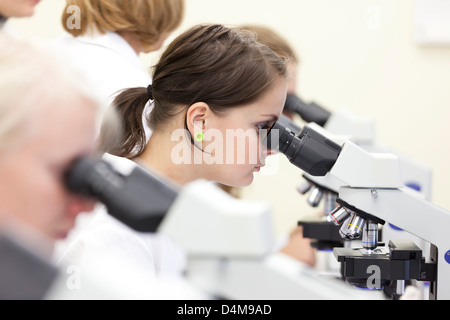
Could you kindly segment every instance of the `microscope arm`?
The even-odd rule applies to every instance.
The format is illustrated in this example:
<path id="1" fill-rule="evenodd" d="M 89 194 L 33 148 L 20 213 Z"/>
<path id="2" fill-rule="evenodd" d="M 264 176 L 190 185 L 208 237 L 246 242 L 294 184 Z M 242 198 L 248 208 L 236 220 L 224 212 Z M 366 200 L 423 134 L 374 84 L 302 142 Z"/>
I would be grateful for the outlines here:
<path id="1" fill-rule="evenodd" d="M 341 137 L 337 140 L 335 136 L 331 135 L 321 127 L 314 123 L 307 124 L 297 132 L 285 124 L 285 118 L 281 117 L 272 127 L 263 143 L 269 149 L 283 153 L 293 164 L 301 169 L 307 174 L 314 177 L 322 177 L 328 174 L 339 180 L 337 183 L 354 187 L 368 187 L 398 188 L 403 186 L 400 174 L 398 157 L 391 154 L 381 153 L 369 153 L 349 140 Z"/>
<path id="2" fill-rule="evenodd" d="M 330 169 L 326 174 L 319 176 L 315 176 L 306 171 L 305 176 L 309 179 L 334 191 L 338 192 L 340 187 L 345 186 L 358 187 L 356 188 L 365 187 L 395 188 L 404 187 L 400 172 L 400 166 L 398 157 L 389 153 L 374 153 L 368 152 L 344 136 L 339 136 L 331 134 L 321 127 L 313 123 L 307 125 L 310 131 L 322 136 L 336 144 L 341 146 L 339 154 Z M 303 157 L 299 151 L 299 157 Z"/>

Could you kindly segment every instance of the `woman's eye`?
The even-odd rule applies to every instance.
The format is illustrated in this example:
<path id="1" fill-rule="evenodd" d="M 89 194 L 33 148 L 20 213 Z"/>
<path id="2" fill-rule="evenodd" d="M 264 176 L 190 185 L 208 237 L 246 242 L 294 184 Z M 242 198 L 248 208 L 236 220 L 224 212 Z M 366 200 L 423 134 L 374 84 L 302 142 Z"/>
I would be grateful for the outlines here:
<path id="1" fill-rule="evenodd" d="M 257 129 L 262 130 L 269 130 L 271 128 L 272 124 L 267 122 L 266 123 L 262 123 L 257 125 L 257 127 L 256 125 Z"/>
<path id="2" fill-rule="evenodd" d="M 69 165 L 65 163 L 53 163 L 48 166 L 49 171 L 50 171 L 55 177 L 63 179 L 66 172 L 69 168 Z"/>

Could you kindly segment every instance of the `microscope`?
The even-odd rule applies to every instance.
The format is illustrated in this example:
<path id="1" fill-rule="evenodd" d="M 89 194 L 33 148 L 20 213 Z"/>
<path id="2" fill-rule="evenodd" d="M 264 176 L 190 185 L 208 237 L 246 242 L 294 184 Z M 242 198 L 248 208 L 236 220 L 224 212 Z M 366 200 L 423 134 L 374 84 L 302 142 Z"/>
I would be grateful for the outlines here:
<path id="1" fill-rule="evenodd" d="M 315 129 L 326 133 L 332 140 L 341 144 L 346 140 L 350 140 L 365 150 L 372 153 L 391 153 L 396 155 L 399 159 L 401 174 L 404 185 L 418 191 L 427 200 L 431 200 L 432 171 L 429 166 L 376 141 L 375 133 L 376 131 L 375 124 L 372 118 L 364 116 L 356 115 L 346 110 L 340 109 L 330 112 L 315 102 L 307 103 L 294 94 L 288 94 L 284 109 L 298 114 L 304 121 L 318 124 Z M 304 236 L 312 239 L 312 246 L 320 250 L 323 249 L 327 250 L 338 247 L 355 245 L 358 241 L 344 240 L 339 233 L 339 228 L 333 224 L 326 223 L 326 218 L 334 210 L 341 182 L 329 177 L 325 180 L 321 177 L 314 177 L 304 172 L 303 177 L 305 181 L 296 188 L 300 194 L 306 195 L 308 204 L 313 207 L 323 206 L 323 217 L 305 217 L 298 222 L 303 228 Z M 379 238 L 387 242 L 392 238 L 403 237 L 417 243 L 427 257 L 429 256 L 429 243 L 389 223 L 379 229 Z M 280 119 L 284 125 L 290 127 L 292 131 L 299 134 L 300 128 L 287 119 Z M 327 271 L 331 271 L 335 266 L 332 261 Z M 334 257 L 325 256 L 327 260 Z"/>
<path id="2" fill-rule="evenodd" d="M 400 162 L 402 178 L 405 185 L 423 194 L 427 200 L 431 200 L 431 168 L 427 165 L 419 161 L 390 148 L 376 141 L 376 130 L 374 121 L 371 117 L 356 115 L 346 110 L 340 109 L 331 112 L 314 102 L 308 103 L 305 102 L 295 94 L 288 94 L 284 109 L 298 114 L 303 120 L 311 125 L 315 123 L 319 125 L 314 128 L 319 131 L 319 126 L 323 128 L 328 135 L 332 137 L 333 141 L 340 142 L 344 140 L 349 140 L 361 147 L 368 152 L 377 153 L 391 153 L 397 155 Z M 318 206 L 322 199 L 324 199 L 324 212 L 330 212 L 334 207 L 333 201 L 326 201 L 330 193 L 336 193 L 336 185 L 322 186 L 317 189 L 314 183 L 299 185 L 299 192 L 306 194 L 311 191 L 308 203 L 314 207 Z M 287 118 L 282 116 L 279 121 L 298 134 L 301 128 Z M 305 180 L 310 181 L 311 175 L 305 173 Z"/>
<path id="3" fill-rule="evenodd" d="M 352 240 L 362 238 L 362 248 L 334 248 L 334 254 L 338 261 L 342 263 L 342 276 L 349 283 L 355 286 L 376 289 L 393 282 L 398 286 L 391 298 L 396 298 L 403 293 L 406 280 L 430 281 L 429 299 L 449 299 L 450 291 L 446 285 L 450 279 L 450 240 L 446 234 L 446 227 L 450 221 L 450 213 L 434 205 L 419 193 L 405 186 L 401 174 L 399 158 L 393 154 L 381 153 L 370 153 L 348 140 L 341 144 L 335 144 L 326 132 L 312 124 L 307 125 L 297 134 L 278 121 L 272 128 L 281 133 L 273 139 L 279 140 L 278 150 L 286 156 L 290 162 L 314 177 L 318 176 L 326 186 L 336 183 L 339 187 L 337 202 L 338 206 L 327 217 L 328 221 L 339 226 L 339 233 L 345 239 Z M 412 242 L 400 242 L 392 238 L 386 246 L 378 241 L 378 226 L 387 222 L 393 224 L 430 243 L 430 261 L 426 261 L 420 248 Z M 322 170 L 310 170 L 317 165 Z M 427 228 L 426 223 L 431 223 L 433 227 Z M 268 143 L 272 139 L 269 132 Z M 305 152 L 309 155 L 306 159 Z"/>

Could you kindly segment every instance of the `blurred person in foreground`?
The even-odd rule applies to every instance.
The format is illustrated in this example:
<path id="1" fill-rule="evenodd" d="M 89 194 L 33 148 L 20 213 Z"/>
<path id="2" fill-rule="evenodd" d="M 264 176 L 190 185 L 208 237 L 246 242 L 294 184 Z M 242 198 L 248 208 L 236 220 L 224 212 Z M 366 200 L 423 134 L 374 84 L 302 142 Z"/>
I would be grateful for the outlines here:
<path id="1" fill-rule="evenodd" d="M 9 18 L 15 18 L 30 17 L 34 14 L 35 10 L 35 6 L 41 1 L 39 0 L 0 0 L 0 32 L 5 31 L 9 33 L 7 26 L 4 26 Z"/>
<path id="2" fill-rule="evenodd" d="M 46 243 L 53 244 L 56 240 L 65 238 L 74 225 L 75 218 L 80 212 L 93 210 L 93 203 L 68 191 L 64 184 L 64 173 L 77 157 L 93 153 L 95 148 L 96 118 L 100 110 L 100 104 L 86 83 L 68 64 L 61 61 L 47 49 L 36 43 L 14 39 L 6 35 L 0 35 L 0 125 L 0 211 L 0 230 L 5 229 L 11 231 L 27 230 L 27 233 L 38 236 Z"/>
<path id="3" fill-rule="evenodd" d="M 121 261 L 111 260 L 108 270 L 95 268 L 95 264 L 85 268 L 71 264 L 64 265 L 53 262 L 57 243 L 75 232 L 74 227 L 76 219 L 82 212 L 87 218 L 98 204 L 66 189 L 66 175 L 77 158 L 85 156 L 99 156 L 96 141 L 99 123 L 98 119 L 102 117 L 103 103 L 84 76 L 55 50 L 35 42 L 16 39 L 0 33 L 0 126 L 0 299 L 123 299 L 175 297 L 185 294 L 183 284 L 176 284 L 176 290 L 169 285 L 157 291 L 153 288 L 138 290 L 130 290 L 126 282 L 132 280 L 137 282 L 146 271 L 138 266 L 131 268 L 127 276 L 119 273 Z M 103 124 L 117 128 L 118 120 L 114 112 L 108 112 L 103 119 Z M 114 276 L 119 281 L 111 281 Z"/>

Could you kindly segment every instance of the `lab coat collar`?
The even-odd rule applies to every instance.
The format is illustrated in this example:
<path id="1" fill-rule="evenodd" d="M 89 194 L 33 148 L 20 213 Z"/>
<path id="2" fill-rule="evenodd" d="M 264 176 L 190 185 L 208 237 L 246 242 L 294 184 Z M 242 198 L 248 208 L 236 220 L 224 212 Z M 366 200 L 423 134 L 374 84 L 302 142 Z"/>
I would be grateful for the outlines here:
<path id="1" fill-rule="evenodd" d="M 79 36 L 79 37 L 74 38 L 81 42 L 99 46 L 109 49 L 124 57 L 129 61 L 134 61 L 137 65 L 141 66 L 138 54 L 134 50 L 129 43 L 116 32 L 106 31 L 104 35 L 97 31 L 95 31 L 88 35 Z"/>
<path id="2" fill-rule="evenodd" d="M 3 17 L 4 20 L 0 20 L 0 32 L 3 34 L 5 34 L 14 38 L 22 38 L 22 35 L 21 35 L 11 26 L 10 19 Z"/>

